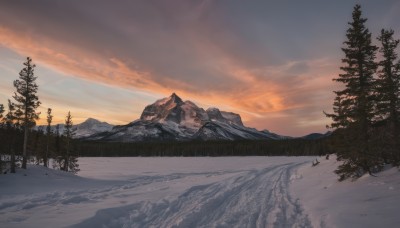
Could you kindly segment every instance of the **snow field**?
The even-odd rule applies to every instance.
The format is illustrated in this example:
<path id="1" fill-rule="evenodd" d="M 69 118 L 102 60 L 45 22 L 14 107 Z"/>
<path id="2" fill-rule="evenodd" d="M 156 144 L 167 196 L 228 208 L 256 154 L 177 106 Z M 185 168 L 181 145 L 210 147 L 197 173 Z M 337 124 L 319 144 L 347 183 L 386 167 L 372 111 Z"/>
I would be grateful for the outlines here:
<path id="1" fill-rule="evenodd" d="M 354 182 L 348 181 L 338 182 L 333 170 L 339 165 L 333 156 L 329 160 L 318 158 L 321 163 L 311 168 L 311 162 L 316 157 L 226 157 L 184 158 L 180 157 L 154 158 L 142 158 L 79 158 L 81 171 L 78 176 L 37 166 L 29 166 L 27 170 L 18 170 L 17 174 L 0 175 L 0 227 L 130 227 L 398 227 L 400 220 L 398 213 L 400 206 L 400 176 L 397 168 L 388 169 L 374 177 L 366 175 Z"/>
<path id="2" fill-rule="evenodd" d="M 25 173 L 21 172 L 0 177 L 0 184 L 7 187 L 0 189 L 0 223 L 6 227 L 289 227 L 294 226 L 307 227 L 309 222 L 298 203 L 289 196 L 288 188 L 291 172 L 310 158 L 264 157 L 223 157 L 219 158 L 80 158 L 80 175 L 76 176 L 32 165 Z"/>

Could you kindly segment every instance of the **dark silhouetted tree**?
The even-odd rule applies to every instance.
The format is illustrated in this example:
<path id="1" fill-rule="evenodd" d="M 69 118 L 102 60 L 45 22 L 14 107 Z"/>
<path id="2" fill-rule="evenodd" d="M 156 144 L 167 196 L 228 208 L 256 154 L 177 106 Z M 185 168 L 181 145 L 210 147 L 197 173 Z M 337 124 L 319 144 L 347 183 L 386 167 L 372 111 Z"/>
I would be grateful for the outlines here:
<path id="1" fill-rule="evenodd" d="M 334 104 L 334 114 L 327 114 L 333 121 L 330 127 L 337 128 L 342 128 L 347 129 L 343 132 L 347 140 L 342 141 L 342 145 L 338 146 L 337 150 L 338 159 L 345 162 L 335 171 L 343 179 L 350 177 L 357 177 L 366 172 L 370 173 L 380 166 L 381 162 L 371 147 L 371 136 L 372 132 L 371 127 L 375 117 L 374 96 L 374 77 L 377 67 L 375 62 L 377 47 L 372 44 L 371 34 L 364 24 L 368 19 L 362 18 L 361 5 L 355 5 L 352 15 L 352 20 L 346 34 L 347 39 L 344 43 L 343 51 L 346 57 L 342 59 L 343 66 L 339 68 L 343 71 L 338 78 L 332 79 L 337 82 L 343 83 L 344 89 L 339 91 L 335 91 L 336 97 Z"/>
<path id="2" fill-rule="evenodd" d="M 37 94 L 38 87 L 35 81 L 38 78 L 34 76 L 34 70 L 35 66 L 32 62 L 31 58 L 27 56 L 27 61 L 23 63 L 25 67 L 20 71 L 19 75 L 19 79 L 14 81 L 14 86 L 16 90 L 13 97 L 16 101 L 16 108 L 22 112 L 22 117 L 20 121 L 23 127 L 24 132 L 23 153 L 23 157 L 22 168 L 26 169 L 27 159 L 27 149 L 28 137 L 30 129 L 35 126 L 36 122 L 39 118 L 39 114 L 36 110 L 40 104 Z"/>
<path id="3" fill-rule="evenodd" d="M 63 163 L 62 170 L 71 172 L 75 173 L 79 171 L 78 167 L 79 167 L 78 163 L 76 162 L 78 161 L 76 156 L 74 156 L 73 151 L 74 150 L 73 139 L 75 132 L 73 128 L 73 123 L 71 115 L 69 111 L 67 117 L 66 115 L 63 137 L 64 135 L 64 144 Z"/>
<path id="4" fill-rule="evenodd" d="M 48 108 L 47 113 L 47 118 L 46 135 L 46 151 L 43 158 L 44 166 L 47 167 L 48 167 L 48 158 L 50 155 L 50 141 L 52 133 L 51 128 L 51 126 L 53 115 L 51 114 L 52 110 L 51 108 Z"/>
<path id="5" fill-rule="evenodd" d="M 394 164 L 399 165 L 400 159 L 399 139 L 400 127 L 399 119 L 400 105 L 400 65 L 396 51 L 395 51 L 398 46 L 400 41 L 393 38 L 394 32 L 393 30 L 386 30 L 382 29 L 379 37 L 377 38 L 381 44 L 379 51 L 383 57 L 379 64 L 378 79 L 376 80 L 378 101 L 377 106 L 378 116 L 380 120 L 384 120 L 386 128 L 385 132 L 384 143 L 387 150 L 384 154 L 384 158 Z"/>

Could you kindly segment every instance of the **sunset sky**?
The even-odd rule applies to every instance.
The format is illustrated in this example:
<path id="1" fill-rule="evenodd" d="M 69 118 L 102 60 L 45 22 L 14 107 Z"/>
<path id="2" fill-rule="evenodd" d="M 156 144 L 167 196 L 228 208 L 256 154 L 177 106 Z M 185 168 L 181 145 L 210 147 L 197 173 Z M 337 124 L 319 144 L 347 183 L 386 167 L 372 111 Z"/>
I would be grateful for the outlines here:
<path id="1" fill-rule="evenodd" d="M 269 130 L 283 135 L 298 136 L 313 132 L 326 132 L 325 125 L 331 121 L 322 114 L 323 110 L 330 112 L 334 95 L 332 91 L 339 86 L 330 80 L 338 75 L 343 55 L 341 48 L 354 4 L 361 3 L 364 16 L 368 18 L 367 26 L 376 38 L 381 28 L 395 29 L 395 37 L 400 39 L 400 1 L 353 1 L 349 0 L 335 1 L 325 1 L 209 0 L 154 0 L 122 1 L 100 0 L 71 1 L 59 0 L 12 1 L 0 0 L 0 103 L 5 104 L 15 91 L 12 82 L 17 78 L 27 55 L 32 57 L 37 66 L 35 73 L 39 87 L 40 109 L 43 123 L 46 108 L 50 107 L 54 110 L 55 122 L 61 123 L 69 109 L 76 124 L 90 117 L 114 124 L 125 124 L 138 118 L 146 105 L 175 92 L 184 100 L 191 100 L 205 109 L 212 106 L 228 111 L 239 113 L 247 126 Z"/>

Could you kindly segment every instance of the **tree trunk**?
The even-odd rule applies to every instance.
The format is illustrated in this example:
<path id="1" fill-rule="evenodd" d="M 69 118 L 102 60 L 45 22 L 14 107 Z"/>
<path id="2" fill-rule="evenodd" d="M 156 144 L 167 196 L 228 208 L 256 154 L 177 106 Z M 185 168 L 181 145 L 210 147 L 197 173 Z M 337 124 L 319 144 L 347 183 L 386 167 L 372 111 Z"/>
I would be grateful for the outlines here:
<path id="1" fill-rule="evenodd" d="M 28 128 L 26 125 L 24 128 L 24 135 L 23 152 L 23 157 L 22 168 L 25 169 L 26 169 L 27 163 L 27 149 L 28 133 Z"/>
<path id="2" fill-rule="evenodd" d="M 48 167 L 48 163 L 46 155 L 43 159 L 44 167 Z"/>
<path id="3" fill-rule="evenodd" d="M 68 172 L 68 160 L 69 160 L 67 156 L 64 158 L 64 164 L 63 171 Z"/>
<path id="4" fill-rule="evenodd" d="M 64 165 L 64 171 L 68 172 L 69 155 L 69 145 L 70 147 L 69 139 L 67 139 L 66 153 Z"/>
<path id="5" fill-rule="evenodd" d="M 44 167 L 48 167 L 48 162 L 49 146 L 50 137 L 51 136 L 47 135 L 47 139 L 46 150 L 43 160 L 44 164 Z"/>

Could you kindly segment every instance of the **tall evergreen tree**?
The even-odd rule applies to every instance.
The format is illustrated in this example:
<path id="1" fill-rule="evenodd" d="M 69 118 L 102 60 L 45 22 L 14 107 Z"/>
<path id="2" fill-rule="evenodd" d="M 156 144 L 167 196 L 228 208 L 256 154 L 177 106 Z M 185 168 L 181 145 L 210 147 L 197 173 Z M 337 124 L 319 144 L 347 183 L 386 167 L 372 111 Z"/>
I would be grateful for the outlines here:
<path id="1" fill-rule="evenodd" d="M 400 41 L 393 38 L 394 32 L 393 30 L 388 30 L 382 29 L 380 35 L 377 39 L 381 42 L 381 47 L 379 50 L 383 58 L 379 63 L 379 67 L 377 83 L 377 93 L 378 99 L 377 108 L 378 114 L 380 119 L 385 121 L 388 129 L 385 142 L 389 153 L 385 154 L 385 158 L 390 160 L 393 164 L 399 165 L 400 159 L 399 137 L 400 129 L 400 125 L 399 121 L 400 115 L 400 64 L 397 53 L 395 51 L 398 46 Z"/>
<path id="2" fill-rule="evenodd" d="M 72 127 L 73 127 L 72 117 L 70 113 L 69 111 L 67 116 L 66 116 L 64 129 L 65 149 L 64 154 L 63 165 L 62 170 L 69 172 L 68 171 L 75 173 L 79 171 L 77 162 L 77 158 L 72 154 L 73 146 L 73 138 L 75 134 L 75 133 Z"/>
<path id="3" fill-rule="evenodd" d="M 21 121 L 24 131 L 23 156 L 22 168 L 26 169 L 27 159 L 27 152 L 28 134 L 31 128 L 35 126 L 36 122 L 39 118 L 39 113 L 35 110 L 40 106 L 40 102 L 38 98 L 37 93 L 38 87 L 35 81 L 38 78 L 34 76 L 34 70 L 35 66 L 32 62 L 31 58 L 27 56 L 27 61 L 23 63 L 25 67 L 20 71 L 19 76 L 19 80 L 14 80 L 14 86 L 16 90 L 13 97 L 16 101 L 16 107 L 21 110 L 23 115 Z"/>
<path id="4" fill-rule="evenodd" d="M 53 115 L 51 114 L 52 110 L 51 108 L 48 108 L 47 113 L 47 119 L 46 136 L 46 152 L 45 152 L 43 160 L 45 168 L 46 167 L 48 167 L 48 158 L 50 154 L 50 140 L 52 132 L 51 130 L 51 126 Z"/>
<path id="5" fill-rule="evenodd" d="M 326 115 L 334 120 L 330 127 L 337 128 L 346 128 L 344 132 L 349 140 L 339 147 L 338 158 L 344 161 L 343 165 L 336 171 L 342 179 L 353 176 L 357 176 L 364 172 L 372 172 L 379 162 L 371 148 L 370 138 L 372 122 L 375 117 L 374 108 L 374 75 L 378 66 L 375 62 L 376 52 L 378 48 L 372 44 L 371 34 L 364 24 L 368 19 L 362 18 L 361 5 L 355 5 L 352 15 L 352 21 L 348 23 L 350 25 L 346 33 L 347 38 L 342 49 L 346 57 L 341 60 L 344 65 L 340 68 L 343 72 L 334 81 L 344 84 L 344 89 L 339 91 L 335 91 L 336 97 L 334 104 L 334 114 L 328 114 Z"/>

